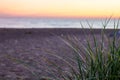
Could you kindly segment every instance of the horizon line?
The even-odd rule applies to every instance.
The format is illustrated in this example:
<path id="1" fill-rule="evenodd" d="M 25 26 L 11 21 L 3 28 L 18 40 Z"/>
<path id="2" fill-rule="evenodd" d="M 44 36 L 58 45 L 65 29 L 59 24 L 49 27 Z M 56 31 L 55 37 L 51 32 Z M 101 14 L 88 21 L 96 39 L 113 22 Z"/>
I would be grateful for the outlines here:
<path id="1" fill-rule="evenodd" d="M 1 16 L 0 14 L 0 18 L 54 18 L 52 19 L 56 18 L 60 19 L 58 18 L 65 19 L 109 19 L 107 18 L 116 19 L 120 19 L 120 17 L 115 17 L 111 16 L 107 17 L 98 17 L 88 16 L 90 17 L 86 16 L 87 17 L 83 16 L 85 17 L 81 16 L 77 17 L 78 16 Z"/>

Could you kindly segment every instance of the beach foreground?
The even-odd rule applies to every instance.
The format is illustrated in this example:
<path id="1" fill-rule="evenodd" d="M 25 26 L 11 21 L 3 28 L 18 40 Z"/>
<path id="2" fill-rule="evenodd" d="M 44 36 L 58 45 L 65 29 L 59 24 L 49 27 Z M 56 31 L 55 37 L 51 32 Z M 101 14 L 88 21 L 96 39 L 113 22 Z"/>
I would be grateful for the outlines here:
<path id="1" fill-rule="evenodd" d="M 33 72 L 37 72 L 40 77 L 54 77 L 54 75 L 58 76 L 58 78 L 61 74 L 58 68 L 61 67 L 65 73 L 66 72 L 69 71 L 68 65 L 61 60 L 64 59 L 71 63 L 72 65 L 76 67 L 72 60 L 70 60 L 74 58 L 74 53 L 71 49 L 63 40 L 64 39 L 68 39 L 75 42 L 75 44 L 82 44 L 86 45 L 86 38 L 90 38 L 89 39 L 92 44 L 92 34 L 89 29 L 0 29 L 0 80 L 35 80 L 35 76 L 31 73 Z M 93 33 L 96 37 L 99 41 L 100 39 L 101 29 L 93 29 Z M 106 37 L 110 38 L 110 36 L 109 36 L 113 31 L 112 29 L 109 29 L 105 30 Z M 60 67 L 56 67 L 56 63 L 58 66 Z M 60 56 L 60 58 L 58 57 L 57 56 Z M 58 55 L 56 56 L 55 56 L 53 55 Z M 77 37 L 77 42 L 76 40 Z"/>

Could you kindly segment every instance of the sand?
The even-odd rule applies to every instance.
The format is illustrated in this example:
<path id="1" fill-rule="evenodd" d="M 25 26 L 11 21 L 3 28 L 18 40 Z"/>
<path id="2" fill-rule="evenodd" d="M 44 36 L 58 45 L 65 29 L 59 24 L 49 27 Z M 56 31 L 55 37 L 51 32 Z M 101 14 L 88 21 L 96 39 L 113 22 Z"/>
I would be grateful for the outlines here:
<path id="1" fill-rule="evenodd" d="M 65 38 L 65 39 L 71 37 L 70 41 L 74 41 L 76 43 L 74 44 L 79 44 L 81 43 L 86 44 L 86 39 L 84 38 L 88 37 L 92 42 L 92 39 L 91 34 L 89 29 L 0 29 L 0 80 L 35 80 L 35 76 L 31 74 L 31 72 L 35 72 L 38 73 L 39 77 L 44 77 L 42 76 L 48 77 L 52 77 L 56 76 L 60 77 L 60 76 L 62 73 L 58 67 L 55 66 L 55 64 L 59 65 L 63 70 L 64 71 L 63 73 L 70 70 L 66 63 L 61 60 L 61 59 L 62 58 L 68 61 L 69 62 L 75 67 L 76 67 L 76 64 L 70 60 L 74 58 L 74 51 L 67 45 L 66 45 L 60 37 Z M 94 33 L 98 40 L 100 39 L 101 29 L 93 29 Z M 109 37 L 109 34 L 114 31 L 110 29 L 108 30 L 106 30 L 106 36 Z M 53 55 L 55 55 L 62 57 L 59 58 Z M 76 37 L 78 40 L 79 41 L 75 41 Z"/>

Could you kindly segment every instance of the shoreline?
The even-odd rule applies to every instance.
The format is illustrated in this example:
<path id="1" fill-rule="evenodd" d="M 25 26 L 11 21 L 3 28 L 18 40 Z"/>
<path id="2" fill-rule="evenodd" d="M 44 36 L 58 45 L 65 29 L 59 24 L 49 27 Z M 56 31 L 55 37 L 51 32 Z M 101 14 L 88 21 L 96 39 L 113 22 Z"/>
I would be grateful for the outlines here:
<path id="1" fill-rule="evenodd" d="M 90 32 L 90 30 L 96 33 L 100 33 L 102 31 L 100 30 L 104 30 L 104 29 L 99 29 L 101 28 L 96 29 L 82 28 L 84 29 L 78 28 L 0 28 L 0 33 L 3 32 L 17 32 L 15 31 L 24 32 L 30 31 L 33 32 L 41 32 L 39 33 L 45 32 L 49 32 L 60 33 L 64 32 L 62 33 L 79 33 L 85 31 Z M 107 32 L 111 32 L 116 29 L 105 29 L 105 30 Z M 120 29 L 118 29 L 116 30 L 120 30 Z"/>

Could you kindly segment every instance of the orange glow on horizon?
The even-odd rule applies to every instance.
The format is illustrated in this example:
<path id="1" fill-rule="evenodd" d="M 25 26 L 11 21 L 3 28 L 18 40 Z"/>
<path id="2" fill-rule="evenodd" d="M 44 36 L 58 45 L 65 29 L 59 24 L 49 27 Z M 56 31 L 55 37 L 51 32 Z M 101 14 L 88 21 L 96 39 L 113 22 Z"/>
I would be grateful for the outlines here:
<path id="1" fill-rule="evenodd" d="M 86 17 L 101 18 L 113 16 L 115 18 L 119 18 L 120 16 L 120 0 L 0 0 L 0 15 L 4 16 L 8 15 L 9 16 L 16 16 L 20 17 L 18 16 L 29 17 L 69 17 L 67 18 L 72 17 L 78 18 L 81 17 Z"/>

